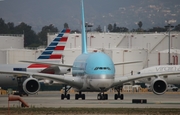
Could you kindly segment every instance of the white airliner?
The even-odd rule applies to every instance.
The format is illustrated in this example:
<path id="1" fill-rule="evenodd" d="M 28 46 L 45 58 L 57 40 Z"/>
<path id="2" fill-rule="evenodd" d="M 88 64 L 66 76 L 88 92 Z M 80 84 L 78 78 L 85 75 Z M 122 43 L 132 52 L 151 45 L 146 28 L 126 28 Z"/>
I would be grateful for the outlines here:
<path id="1" fill-rule="evenodd" d="M 150 89 L 156 94 L 164 94 L 167 89 L 166 85 L 169 84 L 180 84 L 180 74 L 176 74 L 178 75 L 168 75 L 160 76 L 159 78 L 157 77 L 145 78 L 137 80 L 143 83 L 147 83 L 146 84 L 150 85 L 150 88 L 154 87 L 152 88 L 154 89 Z M 157 66 L 154 66 L 143 69 L 142 70 L 137 73 L 139 74 L 145 74 L 159 72 L 163 73 L 164 72 L 180 72 L 180 65 L 161 65 Z M 157 92 L 156 89 L 156 88 L 158 88 Z M 160 81 L 158 80 L 161 79 Z"/>
<path id="2" fill-rule="evenodd" d="M 42 53 L 37 59 L 37 61 L 56 63 L 60 63 L 65 46 L 68 39 L 68 36 L 70 32 L 70 29 L 63 29 L 57 36 Z M 70 72 L 70 68 L 66 67 L 61 67 L 61 68 L 57 66 L 53 66 L 45 64 L 39 64 L 35 63 L 33 64 L 0 64 L 0 70 L 3 71 L 3 70 L 8 71 L 19 71 L 34 72 L 38 73 L 37 72 L 53 74 L 55 73 L 58 74 L 64 74 Z M 28 76 L 13 76 L 10 74 L 1 74 L 0 77 L 0 87 L 5 87 L 10 88 L 17 87 L 20 95 L 24 93 L 28 93 L 23 88 L 23 83 L 24 83 L 30 79 L 26 77 Z M 44 82 L 48 84 L 52 84 L 53 81 L 51 80 L 45 80 L 37 79 Z"/>
<path id="3" fill-rule="evenodd" d="M 0 71 L 0 73 L 7 73 L 15 75 L 21 75 L 28 76 L 29 78 L 23 85 L 27 92 L 30 93 L 37 93 L 39 89 L 39 83 L 36 78 L 42 78 L 54 80 L 61 82 L 71 87 L 65 89 L 65 93 L 61 95 L 61 99 L 65 98 L 70 99 L 70 94 L 68 94 L 68 90 L 72 87 L 73 87 L 75 91 L 80 92 L 77 94 L 75 94 L 75 99 L 79 99 L 80 98 L 85 99 L 85 94 L 81 93 L 84 92 L 100 92 L 97 96 L 98 101 L 99 100 L 106 100 L 108 99 L 108 95 L 103 92 L 105 92 L 111 88 L 115 88 L 117 90 L 117 94 L 114 95 L 114 99 L 119 99 L 117 98 L 123 99 L 124 95 L 119 93 L 121 90 L 124 83 L 140 79 L 141 78 L 147 78 L 155 76 L 159 78 L 154 84 L 158 84 L 158 83 L 163 80 L 158 77 L 161 76 L 172 74 L 180 74 L 180 72 L 158 72 L 145 74 L 141 74 L 122 76 L 116 76 L 115 73 L 115 66 L 117 66 L 121 64 L 124 64 L 133 63 L 133 62 L 113 63 L 112 59 L 106 54 L 102 52 L 94 52 L 88 53 L 87 50 L 87 44 L 85 28 L 84 9 L 84 7 L 83 0 L 81 0 L 82 23 L 82 54 L 79 55 L 75 60 L 73 64 L 73 65 L 58 64 L 45 62 L 38 62 L 42 64 L 47 64 L 66 67 L 72 67 L 72 75 L 66 75 L 68 74 L 62 75 L 55 74 L 37 73 L 30 72 L 10 71 Z M 134 63 L 139 62 L 134 60 Z M 155 90 L 159 91 L 157 87 Z M 167 86 L 168 85 L 163 86 L 166 88 Z"/>

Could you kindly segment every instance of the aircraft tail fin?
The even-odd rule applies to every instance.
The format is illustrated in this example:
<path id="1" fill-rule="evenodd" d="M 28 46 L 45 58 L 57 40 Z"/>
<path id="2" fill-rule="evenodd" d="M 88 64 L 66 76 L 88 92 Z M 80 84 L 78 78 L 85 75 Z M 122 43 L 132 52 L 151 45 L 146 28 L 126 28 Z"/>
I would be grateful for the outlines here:
<path id="1" fill-rule="evenodd" d="M 70 34 L 70 29 L 63 29 L 55 38 L 49 45 L 41 54 L 37 59 L 38 61 L 43 62 L 43 61 L 46 62 L 50 62 L 59 63 L 63 55 L 63 52 L 65 48 L 66 43 L 68 39 L 68 35 Z M 29 64 L 28 68 L 44 68 L 49 67 L 49 65 L 43 64 L 34 63 L 30 65 Z"/>
<path id="2" fill-rule="evenodd" d="M 81 11 L 82 15 L 81 13 L 82 17 L 82 53 L 87 53 L 87 41 L 85 28 L 85 24 L 84 11 L 84 5 L 83 0 L 81 0 Z"/>
<path id="3" fill-rule="evenodd" d="M 63 29 L 55 38 L 49 45 L 42 53 L 37 59 L 37 60 L 48 61 L 59 61 L 62 57 L 63 52 L 65 48 L 66 43 L 68 39 L 68 36 L 70 32 L 70 29 Z"/>

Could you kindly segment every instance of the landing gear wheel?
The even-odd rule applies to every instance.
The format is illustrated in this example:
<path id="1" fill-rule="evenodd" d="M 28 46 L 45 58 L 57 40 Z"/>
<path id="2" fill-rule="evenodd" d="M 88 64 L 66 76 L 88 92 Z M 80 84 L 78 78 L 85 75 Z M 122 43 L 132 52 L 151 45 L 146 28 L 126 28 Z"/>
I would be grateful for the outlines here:
<path id="1" fill-rule="evenodd" d="M 78 94 L 75 94 L 75 100 L 78 100 L 79 96 Z"/>
<path id="2" fill-rule="evenodd" d="M 98 100 L 101 100 L 101 94 L 98 94 L 97 97 Z"/>
<path id="3" fill-rule="evenodd" d="M 85 100 L 85 94 L 82 94 L 82 100 Z"/>
<path id="4" fill-rule="evenodd" d="M 117 86 L 119 87 L 115 87 L 115 90 L 119 93 L 117 94 L 114 95 L 114 99 L 117 100 L 119 98 L 121 99 L 119 100 L 124 100 L 124 95 L 122 94 L 120 94 L 120 91 L 122 91 L 122 86 Z"/>
<path id="5" fill-rule="evenodd" d="M 108 94 L 104 94 L 105 98 L 105 100 L 108 100 Z"/>
<path id="6" fill-rule="evenodd" d="M 64 100 L 64 94 L 61 94 L 61 100 Z"/>
<path id="7" fill-rule="evenodd" d="M 118 98 L 118 94 L 115 94 L 114 97 L 115 100 L 119 99 Z"/>
<path id="8" fill-rule="evenodd" d="M 64 93 L 65 94 L 61 94 L 61 100 L 64 100 L 64 98 L 67 98 L 68 101 L 70 98 L 70 94 L 67 94 L 67 93 L 71 88 L 72 87 L 67 88 L 67 86 L 65 86 Z"/>
<path id="9" fill-rule="evenodd" d="M 108 94 L 104 94 L 103 92 L 103 94 L 99 93 L 97 96 L 97 99 L 100 100 L 108 100 Z"/>
<path id="10" fill-rule="evenodd" d="M 124 95 L 122 93 L 120 96 L 121 101 L 122 100 L 124 99 Z"/>
<path id="11" fill-rule="evenodd" d="M 67 94 L 67 99 L 70 100 L 70 94 Z"/>
<path id="12" fill-rule="evenodd" d="M 80 91 L 79 94 L 75 94 L 75 100 L 79 100 L 77 99 L 82 98 L 82 100 L 85 100 L 85 94 L 82 94 Z"/>

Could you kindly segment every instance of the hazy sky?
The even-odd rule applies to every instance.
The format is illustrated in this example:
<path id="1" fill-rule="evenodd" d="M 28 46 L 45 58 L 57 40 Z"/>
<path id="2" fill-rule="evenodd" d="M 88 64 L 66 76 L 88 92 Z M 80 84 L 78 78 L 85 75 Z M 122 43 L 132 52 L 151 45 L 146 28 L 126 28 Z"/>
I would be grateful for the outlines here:
<path id="1" fill-rule="evenodd" d="M 31 26 L 37 31 L 41 30 L 42 26 L 48 25 L 52 24 L 59 29 L 63 28 L 63 25 L 65 22 L 68 23 L 70 28 L 75 29 L 79 29 L 81 21 L 80 0 L 3 0 L 5 1 L 0 1 L 0 18 L 2 18 L 7 22 L 14 22 L 17 26 L 20 22 L 24 22 Z M 146 26 L 145 24 L 147 19 L 143 19 L 147 16 L 146 15 L 141 17 L 141 12 L 146 13 L 148 18 L 149 14 L 141 11 L 145 11 L 140 7 L 145 7 L 145 6 L 149 7 L 149 5 L 154 5 L 160 7 L 164 1 L 170 1 L 168 0 L 84 0 L 85 12 L 85 18 L 87 22 L 93 23 L 96 27 L 99 25 L 103 26 L 108 24 L 111 23 L 116 23 L 123 26 L 134 27 L 134 26 L 137 21 L 144 20 L 144 26 Z M 180 4 L 179 0 L 172 0 L 174 4 Z M 150 19 L 151 22 L 146 22 L 151 24 L 152 20 Z M 139 8 L 133 8 L 135 7 L 133 6 L 137 7 Z M 151 11 L 147 10 L 149 11 L 147 12 L 153 12 Z M 151 14 L 149 15 L 153 15 L 155 14 Z"/>

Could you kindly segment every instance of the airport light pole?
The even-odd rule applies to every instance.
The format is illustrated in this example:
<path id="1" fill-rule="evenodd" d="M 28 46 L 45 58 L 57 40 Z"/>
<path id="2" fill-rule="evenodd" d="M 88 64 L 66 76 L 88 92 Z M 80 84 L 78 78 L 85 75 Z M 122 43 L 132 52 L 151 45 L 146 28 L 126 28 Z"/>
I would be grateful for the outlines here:
<path id="1" fill-rule="evenodd" d="M 170 43 L 170 34 L 171 28 L 175 27 L 170 24 L 169 24 L 166 26 L 164 27 L 167 28 L 167 29 L 169 33 L 168 37 L 169 35 L 168 48 L 168 64 L 171 65 L 170 60 L 170 53 L 171 55 L 170 50 L 171 49 L 170 46 L 171 48 Z"/>

